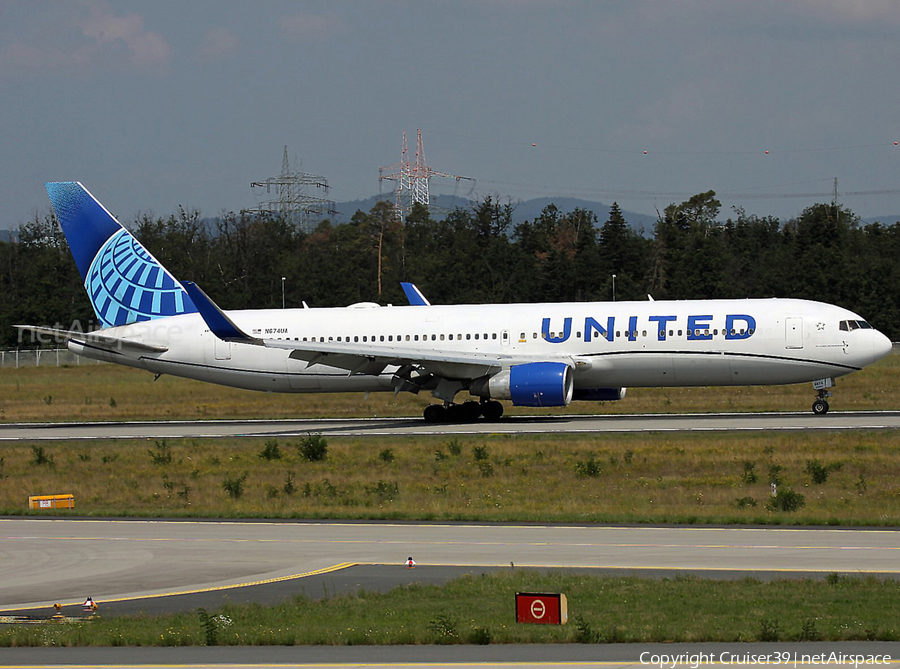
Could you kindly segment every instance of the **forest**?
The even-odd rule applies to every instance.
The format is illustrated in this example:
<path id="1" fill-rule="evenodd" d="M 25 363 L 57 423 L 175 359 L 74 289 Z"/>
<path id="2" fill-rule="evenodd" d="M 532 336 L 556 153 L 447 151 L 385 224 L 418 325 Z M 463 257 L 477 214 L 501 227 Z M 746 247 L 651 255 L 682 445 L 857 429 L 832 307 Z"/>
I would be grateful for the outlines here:
<path id="1" fill-rule="evenodd" d="M 378 202 L 369 212 L 359 211 L 346 223 L 322 222 L 309 233 L 278 217 L 225 214 L 213 220 L 183 209 L 165 218 L 142 217 L 125 225 L 177 278 L 196 282 L 224 309 L 287 307 L 343 306 L 358 302 L 405 304 L 400 281 L 413 281 L 434 304 L 612 300 L 622 300 L 791 297 L 834 303 L 856 312 L 895 341 L 900 339 L 900 223 L 863 225 L 856 214 L 837 204 L 814 204 L 789 221 L 751 215 L 737 208 L 727 220 L 720 220 L 721 204 L 712 190 L 664 208 L 650 234 L 642 235 L 630 228 L 616 203 L 601 221 L 597 214 L 583 208 L 564 213 L 551 204 L 534 220 L 513 224 L 513 206 L 489 197 L 437 219 L 418 204 L 402 224 L 390 202 Z M 19 227 L 19 243 L 0 243 L 0 348 L 31 347 L 12 326 L 19 323 L 90 329 L 95 319 L 64 237 L 50 214 Z"/>

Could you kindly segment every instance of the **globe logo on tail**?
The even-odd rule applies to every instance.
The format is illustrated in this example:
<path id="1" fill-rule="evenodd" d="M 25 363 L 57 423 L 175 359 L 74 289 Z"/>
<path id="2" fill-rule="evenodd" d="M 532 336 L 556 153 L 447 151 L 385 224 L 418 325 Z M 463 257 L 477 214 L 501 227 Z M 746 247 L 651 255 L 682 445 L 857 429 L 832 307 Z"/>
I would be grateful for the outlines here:
<path id="1" fill-rule="evenodd" d="M 94 258 L 85 279 L 85 285 L 97 315 L 104 328 L 197 311 L 189 297 L 169 273 L 123 227 L 104 243 Z"/>

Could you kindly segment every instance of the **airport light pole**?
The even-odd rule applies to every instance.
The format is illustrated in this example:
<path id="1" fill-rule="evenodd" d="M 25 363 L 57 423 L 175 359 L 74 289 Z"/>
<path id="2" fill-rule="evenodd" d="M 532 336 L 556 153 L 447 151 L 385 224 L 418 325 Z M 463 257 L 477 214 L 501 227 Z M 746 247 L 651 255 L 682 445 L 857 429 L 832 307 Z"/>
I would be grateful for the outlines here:
<path id="1" fill-rule="evenodd" d="M 612 280 L 612 301 L 615 302 L 616 300 L 616 274 L 611 274 Z"/>
<path id="2" fill-rule="evenodd" d="M 286 308 L 285 307 L 285 283 L 286 277 L 281 277 L 282 289 L 282 309 Z"/>

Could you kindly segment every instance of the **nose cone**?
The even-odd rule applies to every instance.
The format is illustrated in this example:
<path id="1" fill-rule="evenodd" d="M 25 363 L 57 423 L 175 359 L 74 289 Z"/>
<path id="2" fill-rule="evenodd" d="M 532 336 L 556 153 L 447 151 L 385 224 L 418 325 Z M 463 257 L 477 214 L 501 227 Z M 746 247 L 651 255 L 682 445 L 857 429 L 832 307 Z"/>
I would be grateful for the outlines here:
<path id="1" fill-rule="evenodd" d="M 873 358 L 873 362 L 874 362 L 888 355 L 892 350 L 892 344 L 889 338 L 877 330 L 872 330 Z"/>

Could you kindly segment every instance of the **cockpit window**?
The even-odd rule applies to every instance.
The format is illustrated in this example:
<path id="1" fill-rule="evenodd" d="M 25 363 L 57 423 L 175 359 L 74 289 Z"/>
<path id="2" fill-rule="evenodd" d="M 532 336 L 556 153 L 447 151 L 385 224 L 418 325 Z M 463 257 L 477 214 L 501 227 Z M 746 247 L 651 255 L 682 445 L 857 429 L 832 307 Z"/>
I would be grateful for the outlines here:
<path id="1" fill-rule="evenodd" d="M 852 331 L 858 329 L 872 329 L 872 326 L 868 322 L 860 320 L 846 320 L 840 322 L 839 327 L 840 331 Z"/>

